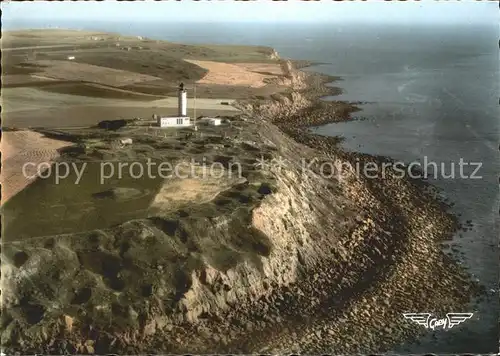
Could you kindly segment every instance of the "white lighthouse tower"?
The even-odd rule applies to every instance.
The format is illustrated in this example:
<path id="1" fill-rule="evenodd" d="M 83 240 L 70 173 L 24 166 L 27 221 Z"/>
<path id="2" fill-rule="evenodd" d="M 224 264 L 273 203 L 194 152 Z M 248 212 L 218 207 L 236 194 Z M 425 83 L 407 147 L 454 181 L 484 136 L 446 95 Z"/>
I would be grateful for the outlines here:
<path id="1" fill-rule="evenodd" d="M 191 126 L 190 118 L 187 115 L 187 92 L 184 88 L 184 84 L 180 83 L 178 91 L 178 116 L 173 117 L 167 116 L 169 117 L 158 117 L 158 125 L 161 127 L 184 127 Z"/>
<path id="2" fill-rule="evenodd" d="M 180 82 L 178 93 L 178 115 L 181 117 L 186 117 L 187 115 L 187 92 L 184 88 L 184 84 Z"/>

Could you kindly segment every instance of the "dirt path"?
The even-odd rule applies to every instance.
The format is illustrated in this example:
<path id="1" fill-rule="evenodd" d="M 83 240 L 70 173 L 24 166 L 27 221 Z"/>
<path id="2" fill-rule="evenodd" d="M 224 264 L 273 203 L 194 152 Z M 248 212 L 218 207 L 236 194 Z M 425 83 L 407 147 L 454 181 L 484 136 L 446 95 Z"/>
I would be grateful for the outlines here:
<path id="1" fill-rule="evenodd" d="M 18 47 L 2 48 L 2 51 L 10 51 L 21 50 L 40 49 L 60 48 L 73 48 L 76 46 L 72 45 L 43 45 L 39 46 L 30 46 Z"/>

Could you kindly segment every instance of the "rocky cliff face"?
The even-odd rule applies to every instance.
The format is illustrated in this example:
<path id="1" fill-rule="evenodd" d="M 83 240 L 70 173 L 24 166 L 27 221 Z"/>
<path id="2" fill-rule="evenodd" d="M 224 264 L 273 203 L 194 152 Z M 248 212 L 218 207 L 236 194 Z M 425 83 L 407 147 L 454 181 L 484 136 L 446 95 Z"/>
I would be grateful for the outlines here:
<path id="1" fill-rule="evenodd" d="M 271 79 L 273 83 L 287 87 L 285 91 L 271 96 L 271 100 L 241 100 L 234 105 L 251 118 L 262 117 L 279 126 L 281 130 L 285 132 L 292 128 L 304 129 L 312 125 L 346 119 L 349 112 L 354 110 L 353 106 L 345 103 L 337 102 L 325 102 L 320 100 L 321 96 L 333 95 L 339 93 L 338 89 L 324 86 L 327 83 L 333 81 L 334 77 L 312 73 L 306 73 L 295 68 L 290 60 L 282 60 L 281 65 L 283 73 L 283 77 Z"/>
<path id="2" fill-rule="evenodd" d="M 261 103 L 242 103 L 238 104 L 240 110 L 249 114 L 253 117 L 267 117 L 271 116 L 275 117 L 282 116 L 284 117 L 298 113 L 302 109 L 309 107 L 311 103 L 304 95 L 299 92 L 290 92 L 292 93 L 280 94 L 276 94 L 271 98 L 274 100 Z"/>
<path id="3" fill-rule="evenodd" d="M 280 58 L 279 54 L 274 48 L 269 56 L 270 59 L 275 60 L 279 60 Z"/>

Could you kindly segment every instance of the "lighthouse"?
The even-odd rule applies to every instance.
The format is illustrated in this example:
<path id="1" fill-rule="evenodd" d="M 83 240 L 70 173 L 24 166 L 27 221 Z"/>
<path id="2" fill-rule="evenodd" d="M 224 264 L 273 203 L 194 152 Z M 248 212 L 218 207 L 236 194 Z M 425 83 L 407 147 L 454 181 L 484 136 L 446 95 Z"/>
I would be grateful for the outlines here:
<path id="1" fill-rule="evenodd" d="M 184 87 L 184 83 L 180 83 L 178 90 L 178 111 L 177 116 L 173 117 L 169 116 L 165 117 L 157 117 L 157 124 L 161 127 L 184 127 L 191 126 L 191 121 L 187 114 L 187 92 Z"/>
<path id="2" fill-rule="evenodd" d="M 183 117 L 187 116 L 187 92 L 184 88 L 184 84 L 180 82 L 178 93 L 178 116 Z"/>

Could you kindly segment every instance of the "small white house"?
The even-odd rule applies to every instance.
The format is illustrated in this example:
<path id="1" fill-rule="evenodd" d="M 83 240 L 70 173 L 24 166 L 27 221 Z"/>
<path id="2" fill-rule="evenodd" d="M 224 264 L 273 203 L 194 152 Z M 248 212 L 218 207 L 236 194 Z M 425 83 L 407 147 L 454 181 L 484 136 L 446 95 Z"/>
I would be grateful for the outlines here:
<path id="1" fill-rule="evenodd" d="M 217 126 L 221 125 L 221 119 L 219 118 L 209 118 L 208 123 L 210 125 Z"/>
<path id="2" fill-rule="evenodd" d="M 186 127 L 191 125 L 191 122 L 189 117 L 161 117 L 157 120 L 160 122 L 158 122 L 160 127 Z"/>
<path id="3" fill-rule="evenodd" d="M 131 138 L 123 138 L 125 139 L 120 139 L 120 144 L 123 146 L 127 145 L 131 145 L 133 142 Z"/>
<path id="4" fill-rule="evenodd" d="M 217 126 L 221 125 L 221 119 L 219 118 L 204 117 L 198 120 L 204 124 L 213 126 Z"/>

